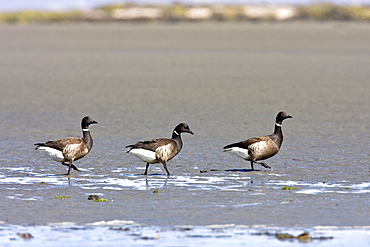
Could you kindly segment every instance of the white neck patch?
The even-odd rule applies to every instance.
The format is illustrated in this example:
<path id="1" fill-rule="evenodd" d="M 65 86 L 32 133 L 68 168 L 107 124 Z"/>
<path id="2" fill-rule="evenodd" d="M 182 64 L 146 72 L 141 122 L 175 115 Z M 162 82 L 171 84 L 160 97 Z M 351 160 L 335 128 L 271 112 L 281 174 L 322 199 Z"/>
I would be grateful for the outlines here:
<path id="1" fill-rule="evenodd" d="M 89 131 L 89 129 L 82 129 L 82 131 Z"/>
<path id="2" fill-rule="evenodd" d="M 177 135 L 180 135 L 175 131 L 174 129 L 174 133 Z"/>
<path id="3" fill-rule="evenodd" d="M 276 123 L 275 124 L 276 126 L 281 127 L 283 125 Z"/>

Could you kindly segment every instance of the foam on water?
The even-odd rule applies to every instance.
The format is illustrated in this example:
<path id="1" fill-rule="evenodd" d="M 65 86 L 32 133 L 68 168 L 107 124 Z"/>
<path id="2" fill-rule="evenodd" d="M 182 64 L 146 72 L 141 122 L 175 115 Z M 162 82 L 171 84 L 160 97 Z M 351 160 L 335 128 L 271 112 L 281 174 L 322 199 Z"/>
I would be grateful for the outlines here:
<path id="1" fill-rule="evenodd" d="M 0 180 L 0 184 L 6 184 L 13 185 L 11 184 L 18 185 L 27 185 L 40 183 L 44 183 L 56 185 L 64 185 L 65 183 L 65 179 L 61 179 L 55 176 L 56 177 L 51 177 L 39 176 L 37 177 L 29 176 L 27 177 L 6 177 Z"/>
<path id="2" fill-rule="evenodd" d="M 10 176 L 1 178 L 0 184 L 8 184 L 7 190 L 16 189 L 12 186 L 43 184 L 58 186 L 66 185 L 67 181 L 73 183 L 77 181 L 76 185 L 85 190 L 92 190 L 100 188 L 107 190 L 124 190 L 129 188 L 136 190 L 144 190 L 162 188 L 166 186 L 184 187 L 190 190 L 201 190 L 242 191 L 246 191 L 253 178 L 248 176 L 240 177 L 239 175 L 219 176 L 174 176 L 168 177 L 160 175 L 156 176 L 150 176 L 146 177 L 126 174 L 116 177 L 109 177 L 102 175 L 98 176 L 84 175 L 78 178 L 67 178 L 63 176 L 47 176 L 40 174 L 33 174 L 26 176 Z M 290 186 L 298 189 L 293 193 L 306 194 L 329 193 L 347 194 L 352 193 L 365 194 L 370 192 L 370 183 L 366 182 L 356 184 L 352 184 L 345 181 L 333 183 L 329 183 L 321 182 L 311 183 L 303 181 L 284 181 L 270 180 L 264 184 L 271 185 L 276 189 L 281 189 L 282 186 Z M 25 169 L 15 169 L 22 172 Z"/>
<path id="3" fill-rule="evenodd" d="M 333 183 L 331 184 L 322 182 L 318 183 L 312 183 L 297 181 L 277 181 L 273 182 L 268 182 L 268 184 L 283 186 L 288 186 L 297 187 L 296 193 L 305 194 L 329 193 L 335 193 L 342 194 L 355 193 L 362 194 L 366 193 L 370 193 L 370 183 L 366 182 L 358 184 L 351 184 L 347 182 L 343 181 L 342 183 Z"/>
<path id="4" fill-rule="evenodd" d="M 222 225 L 194 226 L 190 225 L 167 228 L 142 225 L 132 221 L 111 220 L 113 221 L 105 221 L 95 222 L 81 226 L 71 222 L 61 222 L 48 225 L 34 226 L 25 226 L 0 224 L 0 242 L 6 246 L 27 246 L 31 245 L 40 246 L 83 246 L 119 245 L 138 246 L 148 245 L 163 246 L 223 246 L 227 245 L 238 246 L 245 246 L 245 242 L 252 246 L 303 246 L 308 247 L 320 245 L 322 247 L 341 245 L 342 246 L 356 246 L 363 247 L 367 246 L 370 235 L 370 231 L 365 228 L 319 228 L 309 229 L 310 236 L 314 238 L 309 241 L 300 242 L 296 239 L 290 239 L 286 241 L 279 240 L 274 234 L 282 232 L 297 236 L 308 229 L 298 229 L 292 230 L 281 228 L 266 228 L 266 226 L 256 226 L 252 227 L 241 225 L 228 224 Z M 26 238 L 21 237 L 26 235 L 30 237 Z M 318 239 L 323 236 L 325 239 Z"/>

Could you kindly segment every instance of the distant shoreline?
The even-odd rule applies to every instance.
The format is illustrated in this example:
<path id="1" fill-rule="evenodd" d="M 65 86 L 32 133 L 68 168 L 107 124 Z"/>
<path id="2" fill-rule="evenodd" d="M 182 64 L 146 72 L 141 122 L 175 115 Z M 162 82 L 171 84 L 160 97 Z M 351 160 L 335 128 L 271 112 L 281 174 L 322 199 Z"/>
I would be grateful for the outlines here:
<path id="1" fill-rule="evenodd" d="M 271 21 L 275 22 L 299 20 L 329 21 L 333 20 L 340 21 L 370 21 L 370 6 L 338 5 L 323 3 L 308 5 L 295 6 L 283 5 L 187 5 L 175 3 L 170 5 L 149 5 L 127 4 L 106 5 L 87 11 L 81 11 L 79 10 L 56 12 L 34 11 L 34 10 L 0 13 L 0 24 L 17 24 L 40 23 L 79 22 L 194 22 L 211 21 L 224 22 L 231 21 L 236 22 L 259 21 Z"/>

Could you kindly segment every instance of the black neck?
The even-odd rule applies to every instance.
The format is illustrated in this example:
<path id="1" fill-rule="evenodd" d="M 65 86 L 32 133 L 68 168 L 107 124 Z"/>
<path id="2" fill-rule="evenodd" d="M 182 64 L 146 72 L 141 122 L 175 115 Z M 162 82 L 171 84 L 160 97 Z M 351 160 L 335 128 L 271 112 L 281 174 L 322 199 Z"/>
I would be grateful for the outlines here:
<path id="1" fill-rule="evenodd" d="M 88 127 L 86 127 L 82 129 L 83 131 L 83 139 L 87 146 L 88 150 L 92 150 L 91 149 L 93 145 L 93 140 Z"/>
<path id="2" fill-rule="evenodd" d="M 280 147 L 283 141 L 283 135 L 281 121 L 280 123 L 276 122 L 275 124 L 274 133 L 275 138 L 272 140 Z"/>
<path id="3" fill-rule="evenodd" d="M 181 134 L 177 132 L 174 130 L 172 134 L 172 140 L 174 140 L 176 142 L 177 146 L 178 149 L 181 150 L 183 143 L 182 144 Z"/>
<path id="4" fill-rule="evenodd" d="M 274 130 L 274 134 L 279 134 L 280 132 L 282 136 L 282 122 L 276 122 L 275 125 Z"/>

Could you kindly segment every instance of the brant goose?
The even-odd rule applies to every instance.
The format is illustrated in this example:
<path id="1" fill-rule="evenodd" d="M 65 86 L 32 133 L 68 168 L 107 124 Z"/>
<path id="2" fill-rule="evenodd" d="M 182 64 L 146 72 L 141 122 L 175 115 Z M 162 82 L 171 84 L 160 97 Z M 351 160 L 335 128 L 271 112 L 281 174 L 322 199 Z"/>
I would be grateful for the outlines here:
<path id="1" fill-rule="evenodd" d="M 54 141 L 48 141 L 44 143 L 36 143 L 36 150 L 43 150 L 49 157 L 55 161 L 60 162 L 64 165 L 69 167 L 68 171 L 66 175 L 69 175 L 72 167 L 74 170 L 81 171 L 71 163 L 82 158 L 88 154 L 91 149 L 93 145 L 93 140 L 89 130 L 89 125 L 98 123 L 89 117 L 87 116 L 81 120 L 81 126 L 83 134 L 83 138 L 71 137 L 61 139 Z"/>
<path id="2" fill-rule="evenodd" d="M 279 112 L 276 117 L 274 133 L 270 135 L 259 137 L 250 138 L 250 139 L 236 143 L 231 144 L 224 147 L 224 152 L 229 152 L 236 155 L 241 158 L 251 162 L 251 170 L 254 170 L 253 164 L 256 163 L 260 164 L 266 168 L 272 169 L 265 163 L 256 161 L 267 159 L 277 154 L 281 146 L 283 141 L 282 124 L 283 120 L 293 117 L 284 112 Z"/>
<path id="3" fill-rule="evenodd" d="M 181 123 L 174 128 L 172 135 L 172 139 L 161 138 L 144 141 L 137 142 L 136 144 L 125 146 L 130 149 L 125 153 L 131 153 L 135 155 L 146 163 L 146 167 L 144 175 L 147 175 L 147 171 L 150 164 L 161 163 L 169 176 L 170 174 L 167 168 L 166 162 L 170 160 L 178 154 L 182 148 L 183 145 L 181 137 L 181 133 L 188 132 L 186 133 L 194 134 L 186 123 Z"/>

